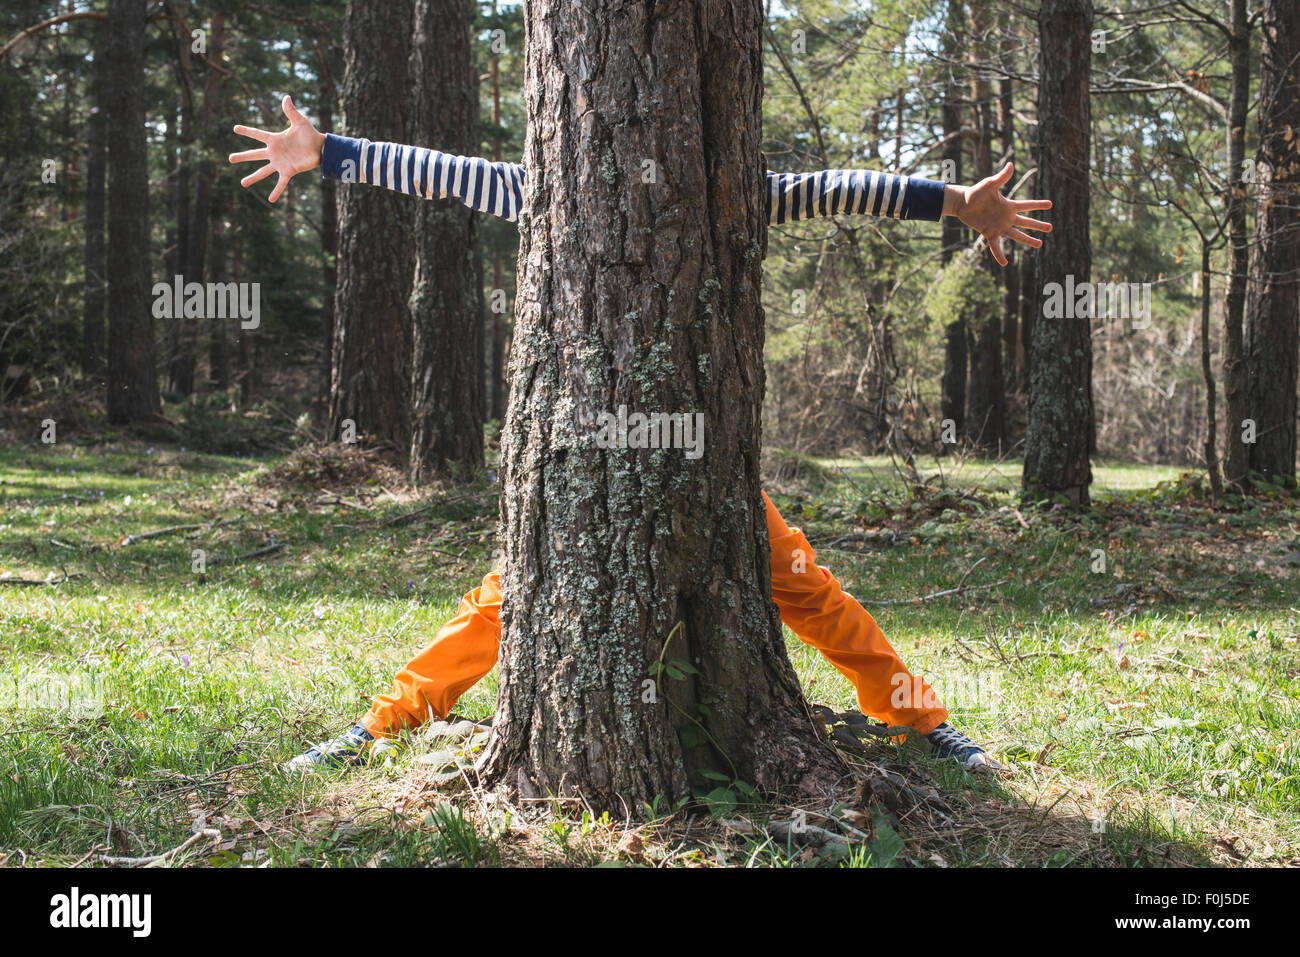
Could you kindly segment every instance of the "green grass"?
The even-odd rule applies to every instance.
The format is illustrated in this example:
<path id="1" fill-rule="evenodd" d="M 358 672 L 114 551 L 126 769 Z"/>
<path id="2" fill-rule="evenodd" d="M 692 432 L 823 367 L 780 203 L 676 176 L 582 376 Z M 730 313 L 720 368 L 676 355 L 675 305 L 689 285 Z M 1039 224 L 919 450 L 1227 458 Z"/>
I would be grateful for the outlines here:
<path id="1" fill-rule="evenodd" d="M 183 843 L 199 821 L 222 832 L 221 845 L 197 844 L 169 862 L 244 866 L 635 861 L 784 865 L 824 862 L 782 843 L 697 827 L 693 840 L 676 841 L 680 814 L 637 830 L 644 849 L 628 851 L 622 827 L 559 807 L 547 825 L 524 827 L 463 794 L 430 788 L 418 759 L 427 742 L 350 776 L 286 779 L 275 765 L 354 719 L 487 570 L 497 510 L 491 485 L 412 500 L 381 476 L 360 479 L 341 504 L 304 485 L 258 484 L 257 477 L 281 461 L 216 457 L 123 442 L 114 447 L 32 447 L 0 450 L 0 574 L 62 583 L 0 590 L 0 855 L 53 865 L 162 853 Z M 959 725 L 1014 767 L 1012 778 L 977 778 L 908 749 L 881 748 L 878 756 L 935 778 L 955 810 L 948 832 L 932 833 L 907 815 L 873 823 L 873 838 L 840 861 L 847 865 L 1013 863 L 1039 865 L 1280 864 L 1300 858 L 1296 740 L 1300 683 L 1300 570 L 1285 557 L 1299 551 L 1300 508 L 1282 497 L 1210 511 L 1171 469 L 1108 463 L 1095 467 L 1098 506 L 1077 519 L 1015 506 L 1018 465 L 921 462 L 937 489 L 914 501 L 898 485 L 887 460 L 819 460 L 800 485 L 768 485 L 789 524 L 803 526 L 824 563 L 863 601 L 903 602 L 869 606 L 909 666 L 932 677 Z M 818 655 L 787 633 L 789 650 L 810 699 L 841 709 L 856 706 L 851 686 Z M 462 698 L 458 712 L 477 719 L 493 712 L 494 675 Z M 124 544 L 126 536 L 184 523 L 206 527 Z M 965 583 L 965 593 L 918 603 L 911 599 Z M 285 547 L 265 556 L 225 563 L 275 542 Z M 194 570 L 196 548 L 210 561 L 203 574 Z M 389 520 L 427 505 L 412 522 Z"/>

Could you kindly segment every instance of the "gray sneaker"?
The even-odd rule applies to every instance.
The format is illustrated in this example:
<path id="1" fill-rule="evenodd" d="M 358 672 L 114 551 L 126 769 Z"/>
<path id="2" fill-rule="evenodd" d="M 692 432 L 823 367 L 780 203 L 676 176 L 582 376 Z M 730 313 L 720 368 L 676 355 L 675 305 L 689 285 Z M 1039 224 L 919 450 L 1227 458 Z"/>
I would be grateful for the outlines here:
<path id="1" fill-rule="evenodd" d="M 952 758 L 962 763 L 970 771 L 984 770 L 994 771 L 1001 769 L 1001 765 L 988 755 L 986 751 L 965 735 L 958 731 L 946 722 L 939 725 L 925 737 L 931 746 L 932 754 L 940 758 Z"/>
<path id="2" fill-rule="evenodd" d="M 301 772 L 327 768 L 341 768 L 355 766 L 365 763 L 365 756 L 376 740 L 363 726 L 355 725 L 330 742 L 315 745 L 285 764 L 285 770 Z"/>

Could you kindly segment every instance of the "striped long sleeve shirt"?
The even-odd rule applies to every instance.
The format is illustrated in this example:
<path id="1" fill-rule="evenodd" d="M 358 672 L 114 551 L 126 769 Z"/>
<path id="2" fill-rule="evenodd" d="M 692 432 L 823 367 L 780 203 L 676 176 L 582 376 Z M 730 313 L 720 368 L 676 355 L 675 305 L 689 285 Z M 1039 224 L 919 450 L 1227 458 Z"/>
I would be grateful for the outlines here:
<path id="1" fill-rule="evenodd" d="M 322 173 L 326 178 L 369 184 L 427 198 L 456 198 L 474 210 L 515 222 L 522 204 L 526 172 L 522 165 L 443 153 L 437 150 L 326 134 L 322 155 Z M 769 224 L 775 224 L 839 214 L 858 214 L 893 218 L 937 221 L 941 218 L 945 186 L 942 182 L 865 170 L 836 169 L 797 174 L 766 172 L 766 195 Z"/>

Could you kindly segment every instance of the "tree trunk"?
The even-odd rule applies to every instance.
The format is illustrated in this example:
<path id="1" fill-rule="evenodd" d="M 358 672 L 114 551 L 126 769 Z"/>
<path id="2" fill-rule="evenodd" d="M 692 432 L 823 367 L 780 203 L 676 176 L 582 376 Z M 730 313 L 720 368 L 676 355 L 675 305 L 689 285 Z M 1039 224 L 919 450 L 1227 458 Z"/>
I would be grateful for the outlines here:
<path id="1" fill-rule="evenodd" d="M 499 256 L 494 259 L 493 272 L 493 302 L 489 306 L 492 317 L 490 376 L 491 380 L 490 417 L 498 422 L 503 421 L 505 404 L 505 319 L 503 311 L 498 310 L 495 304 L 498 295 L 504 296 L 504 264 Z"/>
<path id="2" fill-rule="evenodd" d="M 498 716 L 482 765 L 487 775 L 528 796 L 580 792 L 593 807 L 621 814 L 659 796 L 678 798 L 693 786 L 711 788 L 705 771 L 764 787 L 818 792 L 843 771 L 813 725 L 785 649 L 770 591 L 770 553 L 759 486 L 760 416 L 764 381 L 760 265 L 766 242 L 761 144 L 761 4 L 756 0 L 636 0 L 597 11 L 581 0 L 526 2 L 527 180 L 510 394 L 503 438 L 503 595 Z M 700 450 L 625 448 L 605 420 L 622 406 L 633 412 L 701 415 Z"/>
<path id="3" fill-rule="evenodd" d="M 209 208 L 206 226 L 207 259 L 206 272 L 215 281 L 226 281 L 229 242 L 223 220 L 230 209 L 231 181 L 211 179 Z M 213 36 L 208 56 L 211 61 L 204 101 L 205 121 L 205 134 L 211 150 L 213 139 L 221 132 L 213 127 L 222 85 L 219 68 L 223 66 L 226 34 L 224 12 L 215 12 L 212 18 Z M 230 353 L 228 329 L 230 323 L 217 317 L 208 317 L 209 331 L 209 381 L 212 389 L 224 393 L 230 386 Z"/>
<path id="4" fill-rule="evenodd" d="M 176 267 L 184 282 L 201 281 L 201 277 L 194 273 L 194 245 L 199 241 L 193 231 L 195 200 L 193 189 L 194 146 L 192 77 L 191 72 L 191 36 L 182 23 L 176 21 L 174 29 L 177 52 L 176 68 L 180 95 L 180 127 L 175 199 L 176 232 L 177 240 Z M 196 332 L 195 324 L 198 320 L 175 316 L 169 322 L 167 341 L 170 353 L 167 358 L 169 370 L 168 391 L 186 397 L 192 394 Z"/>
<path id="5" fill-rule="evenodd" d="M 1216 389 L 1212 371 L 1210 333 L 1211 293 L 1211 251 L 1207 238 L 1201 236 L 1201 274 L 1200 344 L 1202 375 L 1206 390 L 1207 431 L 1204 447 L 1205 464 L 1211 484 L 1213 502 L 1217 503 L 1222 496 L 1223 488 L 1218 459 Z"/>
<path id="6" fill-rule="evenodd" d="M 329 406 L 333 344 L 335 333 L 335 294 L 337 286 L 338 214 L 337 183 L 332 179 L 320 177 L 323 261 L 322 276 L 326 292 L 322 313 L 322 337 L 323 343 L 321 393 L 316 406 L 318 421 L 324 418 Z M 327 133 L 334 133 L 334 86 L 322 80 L 319 90 L 319 131 Z"/>
<path id="7" fill-rule="evenodd" d="M 1294 486 L 1296 473 L 1297 356 L 1300 351 L 1300 139 L 1295 135 L 1300 129 L 1300 7 L 1291 0 L 1267 0 L 1263 11 L 1260 85 L 1258 206 L 1255 235 L 1255 250 L 1245 332 L 1245 353 L 1249 416 L 1256 424 L 1256 442 L 1247 446 L 1249 468 L 1267 478 L 1283 480 Z"/>
<path id="8" fill-rule="evenodd" d="M 409 301 L 413 277 L 411 240 L 418 201 L 389 190 L 352 188 L 341 192 L 330 410 L 330 437 L 338 439 L 350 420 L 359 438 L 389 444 L 405 452 L 410 440 L 409 404 L 411 339 Z M 395 89 L 393 66 L 401 63 L 400 78 L 404 82 L 411 50 L 412 0 L 394 0 L 380 4 L 349 0 L 345 16 L 345 73 L 341 98 L 343 129 L 376 140 L 411 142 L 411 101 Z"/>
<path id="9" fill-rule="evenodd" d="M 483 317 L 477 280 L 479 253 L 475 215 L 463 204 L 452 200 L 421 203 L 416 211 L 416 263 L 410 306 L 412 320 L 411 383 L 411 432 L 408 463 L 413 482 L 448 472 L 476 473 L 483 465 Z M 470 32 L 474 12 L 471 0 L 436 3 L 431 0 L 416 0 L 410 75 L 415 97 L 414 140 L 454 154 L 473 155 L 477 145 L 478 104 Z"/>
<path id="10" fill-rule="evenodd" d="M 942 176 L 945 183 L 959 184 L 963 181 L 962 168 L 963 151 L 960 86 L 955 77 L 956 64 L 965 54 L 965 12 L 962 0 L 949 0 L 943 44 L 945 57 L 949 62 L 944 102 L 941 112 L 944 140 L 942 155 Z M 967 325 L 965 319 L 959 319 L 945 326 L 945 362 L 941 385 L 940 418 L 953 421 L 956 435 L 965 434 L 966 390 L 968 372 Z M 942 261 L 947 265 L 955 252 L 966 243 L 965 228 L 957 217 L 943 217 L 941 225 Z"/>
<path id="11" fill-rule="evenodd" d="M 967 391 L 966 435 L 976 447 L 988 452 L 1000 452 L 1004 442 L 1005 424 L 1005 395 L 1002 366 L 1002 310 L 995 309 L 972 324 L 970 340 L 970 370 Z M 991 48 L 989 34 L 990 26 L 986 7 L 982 2 L 970 5 L 970 45 L 972 69 L 971 87 L 973 103 L 973 116 L 976 133 L 973 180 L 977 181 L 992 174 L 991 138 L 993 133 L 991 85 L 987 73 Z M 982 258 L 986 269 L 999 270 L 990 254 Z"/>
<path id="12" fill-rule="evenodd" d="M 1041 293 L 1052 282 L 1066 287 L 1068 275 L 1083 283 L 1090 277 L 1089 200 L 1090 115 L 1089 82 L 1093 12 L 1091 0 L 1044 0 L 1039 12 L 1040 66 L 1038 113 L 1038 156 L 1043 160 L 1040 181 L 1041 196 L 1053 201 L 1054 234 L 1036 255 L 1036 286 Z M 1031 500 L 1063 495 L 1075 508 L 1089 506 L 1091 473 L 1089 454 L 1093 425 L 1091 317 L 1045 318 L 1040 310 L 1033 327 L 1028 398 L 1028 423 L 1022 485 Z"/>
<path id="13" fill-rule="evenodd" d="M 941 383 L 941 416 L 944 421 L 951 420 L 953 424 L 953 436 L 964 436 L 965 424 L 965 392 L 968 363 L 968 332 L 965 320 L 949 323 L 945 328 L 944 374 Z"/>
<path id="14" fill-rule="evenodd" d="M 185 265 L 185 281 L 203 283 L 207 280 L 206 266 L 215 168 L 211 157 L 214 151 L 214 114 L 220 75 L 216 65 L 220 63 L 225 39 L 225 14 L 219 9 L 212 14 L 210 49 L 203 95 L 203 109 L 198 132 L 203 157 L 196 166 L 192 215 L 189 231 L 188 260 Z M 177 363 L 176 389 L 183 395 L 190 395 L 194 389 L 199 337 L 198 325 L 195 321 L 185 320 L 181 340 L 182 350 Z M 202 322 L 220 324 L 221 320 L 208 316 Z"/>
<path id="15" fill-rule="evenodd" d="M 1020 316 L 1020 352 L 1022 359 L 1020 377 L 1021 389 L 1025 388 L 1029 380 L 1031 369 L 1031 355 L 1034 324 L 1041 306 L 1041 298 L 1037 281 L 1037 261 L 1039 250 L 1027 248 L 1021 255 L 1019 260 Z"/>
<path id="16" fill-rule="evenodd" d="M 1229 256 L 1228 283 L 1225 300 L 1224 369 L 1224 395 L 1228 429 L 1223 477 L 1230 484 L 1243 489 L 1248 483 L 1248 446 L 1242 441 L 1244 421 L 1249 415 L 1244 354 L 1243 326 L 1249 258 L 1246 197 L 1243 181 L 1243 169 L 1250 80 L 1250 34 L 1245 0 L 1231 0 L 1231 32 L 1229 40 L 1231 79 L 1227 137 L 1230 184 L 1228 191 Z"/>
<path id="17" fill-rule="evenodd" d="M 499 254 L 493 257 L 493 301 L 491 307 L 490 405 L 488 416 L 499 423 L 504 420 L 505 400 L 505 322 L 504 311 L 497 307 L 497 296 L 504 296 L 504 262 Z M 491 55 L 490 72 L 492 103 L 492 122 L 494 131 L 493 158 L 495 162 L 502 162 L 502 146 L 499 134 L 501 123 L 501 103 L 499 55 L 494 48 Z M 491 9 L 494 21 L 498 11 L 496 0 L 492 0 Z"/>
<path id="18" fill-rule="evenodd" d="M 148 214 L 148 173 L 146 148 L 144 51 L 145 27 L 145 0 L 111 0 L 109 11 L 106 88 L 107 149 L 109 161 L 107 274 L 108 278 L 108 335 L 107 412 L 110 423 L 119 424 L 150 419 L 160 408 L 156 379 L 150 273 L 151 253 Z"/>
<path id="19" fill-rule="evenodd" d="M 94 59 L 91 87 L 91 103 L 87 134 L 84 271 L 82 374 L 89 379 L 99 378 L 104 367 L 106 282 L 105 261 L 105 182 L 106 166 L 104 101 L 107 71 L 105 51 L 107 27 L 101 25 L 95 30 L 93 55 Z"/>
<path id="20" fill-rule="evenodd" d="M 224 183 L 214 183 L 208 227 L 208 273 L 213 277 L 213 281 L 225 281 L 228 242 L 224 227 L 224 219 L 229 192 Z M 223 392 L 230 386 L 229 338 L 227 334 L 227 322 L 215 317 L 209 317 L 207 321 L 210 327 L 209 348 L 209 384 L 214 391 Z"/>
<path id="21" fill-rule="evenodd" d="M 1020 267 L 1023 249 L 1011 241 L 1005 241 L 1004 248 L 1009 264 L 1000 271 L 1004 289 L 1004 303 L 1002 321 L 1002 373 L 1004 393 L 1019 389 L 1021 357 L 1019 350 Z M 1012 76 L 1006 75 L 999 80 L 998 119 L 1001 149 L 1004 157 L 1014 159 L 1014 89 Z M 1002 69 L 1009 74 L 1013 68 L 1014 37 L 1011 30 L 1009 15 L 1004 12 L 999 20 L 1002 33 L 1000 41 Z M 1012 438 L 1008 429 L 1006 438 Z"/>
<path id="22" fill-rule="evenodd" d="M 1039 249 L 1025 247 L 1019 258 L 1020 314 L 1020 349 L 1021 361 L 1019 377 L 1019 389 L 1026 394 L 1031 373 L 1031 363 L 1033 330 L 1042 302 L 1037 275 Z M 1027 169 L 1041 169 L 1041 159 L 1037 151 L 1036 136 L 1026 135 Z M 1041 178 L 1036 172 L 1033 195 L 1039 195 Z M 1029 46 L 1030 37 L 1024 36 L 1024 45 Z M 1023 27 L 1024 32 L 1028 32 L 1028 27 Z M 1035 127 L 1029 126 L 1031 132 Z"/>

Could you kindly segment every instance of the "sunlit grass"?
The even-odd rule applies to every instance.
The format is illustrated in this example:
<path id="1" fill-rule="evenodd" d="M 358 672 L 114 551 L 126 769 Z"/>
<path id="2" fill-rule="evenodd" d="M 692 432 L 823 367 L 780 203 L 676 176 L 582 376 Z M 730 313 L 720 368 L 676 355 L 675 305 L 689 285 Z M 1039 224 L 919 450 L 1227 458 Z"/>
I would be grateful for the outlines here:
<path id="1" fill-rule="evenodd" d="M 0 852 L 58 865 L 93 860 L 97 846 L 122 855 L 156 854 L 184 841 L 198 818 L 217 821 L 234 845 L 208 863 L 421 863 L 473 842 L 429 837 L 460 826 L 444 814 L 432 825 L 331 814 L 339 801 L 386 808 L 401 803 L 412 757 L 342 778 L 285 779 L 275 765 L 352 722 L 483 575 L 494 543 L 496 504 L 489 491 L 455 502 L 390 500 L 377 492 L 364 508 L 318 504 L 314 490 L 257 489 L 255 478 L 271 463 L 122 444 L 117 449 L 23 448 L 0 451 L 0 575 L 61 583 L 0 589 Z M 922 461 L 925 474 L 942 472 L 949 488 L 994 496 L 913 502 L 893 479 L 889 459 L 822 461 L 822 483 L 811 493 L 789 482 L 768 487 L 789 523 L 804 527 L 826 566 L 869 606 L 904 659 L 941 689 L 957 724 L 1019 770 L 1013 780 L 978 780 L 946 764 L 933 769 L 953 792 L 1025 807 L 1040 803 L 1106 817 L 1105 846 L 1116 860 L 1135 865 L 1182 861 L 1281 863 L 1300 856 L 1300 809 L 1295 730 L 1299 724 L 1298 585 L 1295 502 L 1217 514 L 1152 497 L 1150 488 L 1178 477 L 1175 469 L 1107 463 L 1094 467 L 1101 508 L 1074 520 L 1016 508 L 1017 463 Z M 1052 852 L 1004 843 L 991 828 L 986 840 L 938 850 L 949 862 L 1064 864 L 1088 858 L 1081 847 Z M 841 709 L 857 706 L 852 687 L 825 660 L 788 634 L 789 651 L 810 699 Z M 580 828 L 548 845 L 555 859 L 590 863 L 606 852 L 582 844 Z M 466 694 L 457 710 L 476 719 L 492 713 L 497 695 L 494 675 Z M 190 523 L 202 527 L 125 545 L 124 536 Z M 388 524 L 388 519 L 426 503 L 434 506 L 416 522 Z M 263 557 L 229 562 L 274 542 L 285 547 Z M 968 591 L 932 601 L 914 600 L 961 584 Z M 768 847 L 755 861 L 790 862 Z M 220 560 L 197 572 L 196 551 Z M 853 539 L 887 530 L 893 539 Z"/>

